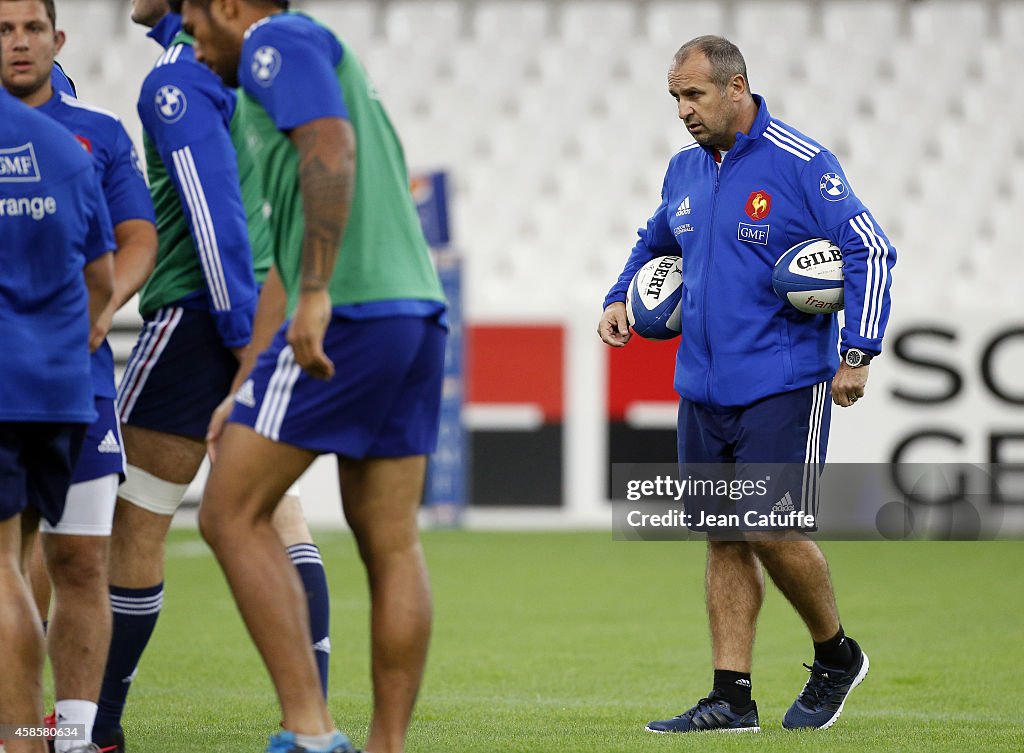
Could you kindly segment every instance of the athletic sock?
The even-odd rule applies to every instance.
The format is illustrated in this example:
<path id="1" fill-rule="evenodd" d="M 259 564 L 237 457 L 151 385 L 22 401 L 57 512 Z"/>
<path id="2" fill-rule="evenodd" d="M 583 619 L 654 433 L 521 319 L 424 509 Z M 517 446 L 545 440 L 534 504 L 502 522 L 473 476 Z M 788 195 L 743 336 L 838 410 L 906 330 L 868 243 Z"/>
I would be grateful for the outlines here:
<path id="1" fill-rule="evenodd" d="M 714 690 L 735 709 L 745 708 L 751 704 L 751 674 L 728 670 L 714 669 Z"/>
<path id="2" fill-rule="evenodd" d="M 816 661 L 827 667 L 837 669 L 846 669 L 853 663 L 853 653 L 841 624 L 837 634 L 830 639 L 820 643 L 814 642 L 814 657 Z"/>
<path id="3" fill-rule="evenodd" d="M 323 696 L 327 698 L 329 661 L 331 648 L 329 635 L 330 603 L 327 582 L 320 551 L 316 545 L 311 543 L 299 543 L 287 548 L 288 553 L 300 576 L 307 597 L 311 632 L 311 639 L 320 677 Z"/>
<path id="4" fill-rule="evenodd" d="M 55 707 L 56 722 L 59 729 L 74 726 L 83 726 L 85 734 L 84 741 L 90 741 L 97 710 L 97 704 L 91 701 L 75 699 L 56 700 Z M 77 739 L 63 738 L 58 735 L 54 740 L 54 753 L 65 753 L 76 748 L 81 749 L 83 742 L 82 738 Z"/>
<path id="5" fill-rule="evenodd" d="M 138 589 L 123 588 L 111 585 L 109 589 L 113 613 L 112 639 L 104 674 L 93 735 L 94 739 L 105 740 L 114 735 L 120 727 L 121 719 L 130 686 L 135 676 L 136 668 L 155 627 L 163 601 L 163 582 L 154 586 Z"/>
<path id="6" fill-rule="evenodd" d="M 305 735 L 296 733 L 295 738 L 296 744 L 311 751 L 326 751 L 334 741 L 337 734 L 337 730 L 323 735 Z"/>

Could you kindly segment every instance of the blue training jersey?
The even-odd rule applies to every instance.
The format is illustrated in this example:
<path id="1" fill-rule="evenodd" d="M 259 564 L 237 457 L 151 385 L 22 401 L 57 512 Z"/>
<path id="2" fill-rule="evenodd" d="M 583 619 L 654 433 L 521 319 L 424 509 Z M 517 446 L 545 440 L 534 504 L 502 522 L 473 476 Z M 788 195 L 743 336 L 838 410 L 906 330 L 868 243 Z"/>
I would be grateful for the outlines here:
<path id="1" fill-rule="evenodd" d="M 147 185 L 143 176 L 135 147 L 118 117 L 112 113 L 87 106 L 67 93 L 55 92 L 54 97 L 36 109 L 51 117 L 68 129 L 92 159 L 112 223 L 114 227 L 123 222 L 136 219 L 155 223 L 155 216 Z M 93 380 L 96 397 L 116 398 L 113 355 L 109 343 L 105 341 L 93 354 Z"/>
<path id="2" fill-rule="evenodd" d="M 88 344 L 89 329 L 88 296 L 83 274 L 83 266 L 115 248 L 111 225 L 93 165 L 69 131 L 0 90 L 0 349 L 5 360 L 0 372 L 0 421 L 28 421 L 90 423 L 96 418 Z"/>
<path id="3" fill-rule="evenodd" d="M 346 231 L 362 223 L 389 222 L 395 228 L 408 219 L 396 204 L 378 201 L 365 218 L 361 208 L 375 199 L 360 195 L 360 190 L 373 184 L 357 175 L 366 165 L 380 178 L 394 168 L 393 156 L 400 158 L 401 182 L 408 187 L 404 157 L 389 120 L 374 120 L 362 105 L 359 88 L 366 89 L 366 78 L 348 79 L 354 90 L 346 91 L 345 77 L 340 74 L 346 53 L 354 62 L 355 56 L 331 30 L 302 12 L 281 12 L 264 18 L 246 30 L 238 71 L 240 90 L 258 103 L 280 132 L 285 133 L 318 119 L 336 118 L 350 121 L 356 133 L 357 167 L 356 189 Z M 394 316 L 441 317 L 441 322 L 447 326 L 446 309 L 434 271 L 425 272 L 417 260 L 417 248 L 423 243 L 418 217 L 414 218 L 416 240 L 398 236 L 383 237 L 385 242 L 411 249 L 402 262 L 410 287 L 424 291 L 421 298 L 385 296 L 375 301 L 334 304 L 333 313 L 351 319 L 370 319 Z M 339 254 L 350 254 L 348 261 L 362 270 L 373 269 L 374 260 L 355 260 L 356 255 L 376 256 L 380 265 L 395 264 L 394 251 L 343 245 Z M 362 129 L 386 128 L 391 137 L 384 146 Z M 276 206 L 270 220 L 272 226 L 291 220 L 283 206 Z M 344 271 L 344 261 L 339 260 L 335 268 L 335 281 Z M 265 179 L 272 180 L 271 169 L 264 164 Z M 279 260 L 285 255 L 279 247 L 274 256 Z M 268 200 L 274 190 L 267 186 Z M 357 108 L 350 113 L 350 101 Z M 391 269 L 392 278 L 400 277 Z M 338 287 L 332 282 L 332 292 Z M 375 90 L 370 97 L 377 99 Z"/>
<path id="4" fill-rule="evenodd" d="M 235 92 L 225 87 L 217 75 L 195 59 L 193 46 L 182 39 L 181 16 L 169 12 L 148 35 L 167 49 L 144 80 L 138 102 L 138 112 L 147 136 L 177 194 L 179 206 L 167 207 L 155 193 L 161 189 L 154 180 L 152 188 L 157 206 L 161 249 L 154 274 L 142 298 L 162 298 L 161 289 L 176 289 L 175 275 L 183 274 L 180 261 L 164 258 L 183 244 L 182 212 L 193 249 L 200 263 L 206 290 L 192 291 L 175 301 L 176 305 L 208 308 L 225 347 L 245 346 L 250 340 L 258 293 L 238 165 L 230 127 L 237 105 Z M 155 171 L 150 164 L 151 181 Z"/>
<path id="5" fill-rule="evenodd" d="M 718 165 L 717 154 L 693 142 L 672 157 L 663 183 L 661 203 L 640 234 L 623 271 L 605 298 L 604 305 L 624 300 L 632 276 L 646 262 L 659 255 L 681 255 L 683 278 L 682 331 L 675 372 L 675 388 L 683 398 L 712 406 L 733 407 L 831 379 L 839 365 L 837 339 L 844 350 L 853 346 L 872 354 L 879 353 L 889 314 L 891 273 L 897 253 L 880 227 L 852 190 L 835 156 L 821 145 L 770 115 L 762 98 L 754 94 L 759 110 L 749 134 L 737 134 L 737 140 Z M 779 257 L 794 244 L 816 237 L 827 238 L 843 251 L 845 326 L 839 334 L 836 315 L 804 315 L 774 295 L 772 270 Z"/>

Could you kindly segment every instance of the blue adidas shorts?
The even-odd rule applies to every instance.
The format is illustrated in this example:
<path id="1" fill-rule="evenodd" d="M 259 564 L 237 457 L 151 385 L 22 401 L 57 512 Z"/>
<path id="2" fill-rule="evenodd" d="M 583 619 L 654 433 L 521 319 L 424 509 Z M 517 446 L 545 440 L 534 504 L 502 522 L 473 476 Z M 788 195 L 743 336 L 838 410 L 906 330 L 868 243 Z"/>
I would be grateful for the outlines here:
<path id="1" fill-rule="evenodd" d="M 247 425 L 267 438 L 322 453 L 331 453 L 351 458 L 394 457 L 429 454 L 436 448 L 447 329 L 436 318 L 402 317 L 356 320 L 334 315 L 325 336 L 324 351 L 335 364 L 336 374 L 329 382 L 309 377 L 295 362 L 292 350 L 286 343 L 287 321 L 270 346 L 259 358 L 251 376 L 238 392 L 230 420 Z"/>
<path id="2" fill-rule="evenodd" d="M 72 479 L 73 484 L 84 482 L 114 474 L 118 474 L 123 482 L 125 461 L 118 417 L 114 400 L 110 398 L 95 397 L 95 407 L 99 416 L 95 422 L 88 427 L 74 472 Z"/>
<path id="3" fill-rule="evenodd" d="M 120 421 L 124 424 L 204 440 L 212 412 L 229 392 L 239 364 L 232 352 L 223 344 L 208 311 L 166 306 L 146 320 L 129 360 L 118 391 L 117 405 Z"/>
<path id="4" fill-rule="evenodd" d="M 735 409 L 716 409 L 684 399 L 679 405 L 677 438 L 681 480 L 691 480 L 691 490 L 684 502 L 691 530 L 711 533 L 726 530 L 745 532 L 798 530 L 816 531 L 819 479 L 824 466 L 830 421 L 830 381 L 765 398 L 751 405 Z"/>
<path id="5" fill-rule="evenodd" d="M 73 472 L 86 430 L 86 424 L 19 422 L 0 422 L 0 520 L 6 520 L 20 513 L 30 504 L 50 523 L 56 525 L 62 516 Z"/>

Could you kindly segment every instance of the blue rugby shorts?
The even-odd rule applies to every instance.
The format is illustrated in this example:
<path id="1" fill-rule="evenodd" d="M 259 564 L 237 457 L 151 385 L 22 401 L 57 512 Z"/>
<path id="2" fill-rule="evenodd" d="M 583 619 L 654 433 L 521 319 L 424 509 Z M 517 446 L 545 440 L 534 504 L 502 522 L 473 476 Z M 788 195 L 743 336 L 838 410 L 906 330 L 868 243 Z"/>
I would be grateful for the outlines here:
<path id="1" fill-rule="evenodd" d="M 329 382 L 313 378 L 300 369 L 286 340 L 288 321 L 281 328 L 269 348 L 260 356 L 251 376 L 238 391 L 230 420 L 246 425 L 269 439 L 321 453 L 331 453 L 350 458 L 399 457 L 428 454 L 436 448 L 447 330 L 438 317 L 399 316 L 357 320 L 334 314 L 325 336 L 323 349 L 335 365 L 336 374 Z"/>
<path id="2" fill-rule="evenodd" d="M 788 392 L 769 396 L 745 407 L 718 409 L 683 399 L 679 404 L 677 437 L 680 478 L 703 482 L 694 486 L 699 490 L 684 497 L 684 506 L 693 530 L 706 532 L 721 531 L 722 525 L 700 525 L 698 521 L 735 515 L 739 525 L 723 527 L 744 532 L 799 530 L 814 531 L 818 510 L 820 477 L 825 461 L 831 413 L 830 380 Z"/>
<path id="3" fill-rule="evenodd" d="M 87 428 L 71 483 L 75 484 L 116 474 L 124 481 L 125 459 L 118 417 L 114 399 L 96 396 L 95 405 L 98 416 L 97 420 Z"/>
<path id="4" fill-rule="evenodd" d="M 56 525 L 62 516 L 73 472 L 86 430 L 86 424 L 69 423 L 17 422 L 0 422 L 0 522 L 20 513 L 28 506 L 34 507 L 51 525 Z"/>
<path id="5" fill-rule="evenodd" d="M 211 414 L 229 392 L 239 364 L 231 350 L 224 346 L 208 311 L 171 306 L 160 309 L 146 321 L 130 357 L 118 389 L 117 405 L 120 421 L 125 424 L 201 440 L 205 438 Z"/>

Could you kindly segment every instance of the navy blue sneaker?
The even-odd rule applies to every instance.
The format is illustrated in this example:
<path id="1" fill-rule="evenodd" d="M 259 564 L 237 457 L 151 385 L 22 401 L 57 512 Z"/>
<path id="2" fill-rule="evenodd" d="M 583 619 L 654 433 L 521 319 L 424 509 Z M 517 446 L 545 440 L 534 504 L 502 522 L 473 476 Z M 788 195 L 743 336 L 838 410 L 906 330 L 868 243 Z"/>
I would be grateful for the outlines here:
<path id="1" fill-rule="evenodd" d="M 787 729 L 799 729 L 806 728 L 827 729 L 835 723 L 843 711 L 844 705 L 849 693 L 863 681 L 869 671 L 869 660 L 856 641 L 847 637 L 854 657 L 851 667 L 844 671 L 838 671 L 824 666 L 815 660 L 812 666 L 805 665 L 811 674 L 804 688 L 783 719 L 783 727 Z"/>
<path id="2" fill-rule="evenodd" d="M 271 737 L 265 753 L 358 753 L 344 734 L 337 732 L 327 748 L 311 749 L 298 745 L 294 733 L 286 731 Z"/>
<path id="3" fill-rule="evenodd" d="M 692 708 L 680 715 L 668 720 L 650 722 L 646 726 L 647 731 L 663 734 L 672 733 L 701 732 L 715 731 L 722 732 L 760 732 L 756 703 L 752 700 L 746 708 L 735 709 L 714 690 L 708 697 L 702 699 Z"/>
<path id="4" fill-rule="evenodd" d="M 97 744 L 101 753 L 125 753 L 125 741 L 123 729 L 119 726 L 108 737 L 100 738 L 94 731 L 94 740 Z"/>

